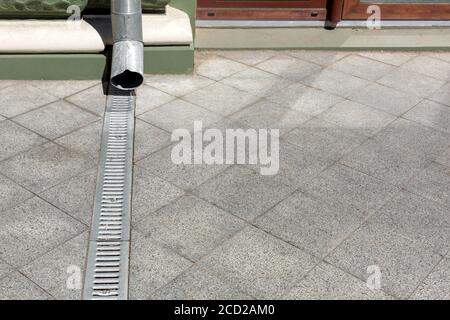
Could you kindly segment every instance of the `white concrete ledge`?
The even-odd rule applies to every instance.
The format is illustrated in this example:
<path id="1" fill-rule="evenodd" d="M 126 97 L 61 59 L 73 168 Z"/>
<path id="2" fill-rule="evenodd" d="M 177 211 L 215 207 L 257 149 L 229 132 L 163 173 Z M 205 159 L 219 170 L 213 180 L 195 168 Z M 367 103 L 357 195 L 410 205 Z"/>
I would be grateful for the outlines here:
<path id="1" fill-rule="evenodd" d="M 102 52 L 106 45 L 112 44 L 111 27 L 109 16 L 87 16 L 81 21 L 69 21 L 57 19 L 53 20 L 36 20 L 32 19 L 20 20 L 0 20 L 0 53 L 95 53 Z M 172 45 L 191 45 L 194 41 L 189 17 L 185 12 L 168 6 L 165 14 L 143 14 L 143 38 L 145 46 Z"/>

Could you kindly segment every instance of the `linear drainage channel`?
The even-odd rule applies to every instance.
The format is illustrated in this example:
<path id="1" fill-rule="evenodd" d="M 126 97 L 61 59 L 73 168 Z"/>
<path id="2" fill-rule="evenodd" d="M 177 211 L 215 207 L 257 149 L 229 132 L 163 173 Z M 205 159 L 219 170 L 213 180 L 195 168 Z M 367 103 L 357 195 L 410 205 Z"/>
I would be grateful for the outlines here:
<path id="1" fill-rule="evenodd" d="M 136 98 L 133 92 L 125 92 L 112 89 L 112 94 L 107 96 L 107 103 L 104 121 L 100 159 L 91 229 L 83 294 L 83 300 L 122 300 L 128 298 L 129 257 L 132 183 L 132 174 L 134 131 L 134 114 Z"/>

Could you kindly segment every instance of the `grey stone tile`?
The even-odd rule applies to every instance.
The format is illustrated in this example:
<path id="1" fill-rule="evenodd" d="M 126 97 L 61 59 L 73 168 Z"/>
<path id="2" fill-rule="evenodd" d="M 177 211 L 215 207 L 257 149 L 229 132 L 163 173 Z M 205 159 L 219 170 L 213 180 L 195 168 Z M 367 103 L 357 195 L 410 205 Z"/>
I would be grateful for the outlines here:
<path id="1" fill-rule="evenodd" d="M 222 119 L 219 115 L 185 101 L 178 99 L 158 108 L 147 112 L 139 116 L 139 118 L 147 122 L 165 130 L 171 132 L 174 130 L 182 128 L 192 131 L 194 126 L 194 121 L 202 121 L 204 127 L 205 127 Z"/>
<path id="2" fill-rule="evenodd" d="M 373 290 L 368 287 L 366 283 L 326 263 L 321 263 L 308 274 L 284 297 L 288 299 L 313 300 L 383 300 L 391 298 L 380 290 Z"/>
<path id="3" fill-rule="evenodd" d="M 0 280 L 0 300 L 49 300 L 53 298 L 34 283 L 18 272 L 15 272 L 1 279 Z"/>
<path id="4" fill-rule="evenodd" d="M 439 156 L 436 160 L 436 162 L 437 162 L 448 167 L 450 167 L 450 148 L 449 148 L 441 154 Z"/>
<path id="5" fill-rule="evenodd" d="M 172 96 L 155 88 L 149 87 L 151 86 L 144 85 L 137 90 L 136 99 L 136 108 L 135 112 L 137 116 L 151 110 L 152 110 L 175 99 L 176 98 Z M 172 83 L 172 86 L 176 87 L 176 83 Z"/>
<path id="6" fill-rule="evenodd" d="M 399 66 L 403 64 L 409 60 L 417 55 L 416 53 L 408 52 L 399 52 L 379 51 L 370 51 L 366 52 L 359 52 L 358 55 L 363 56 L 371 59 L 376 60 L 389 64 L 397 66 Z"/>
<path id="7" fill-rule="evenodd" d="M 326 258 L 327 262 L 339 267 L 366 282 L 375 273 L 369 272 L 368 267 L 375 266 L 379 268 L 381 272 L 381 287 L 383 291 L 397 298 L 407 298 L 428 273 L 431 271 L 441 258 L 440 256 L 429 251 L 428 247 L 419 242 L 412 241 L 402 236 L 371 224 L 367 224 L 356 232 L 335 250 L 331 255 Z"/>
<path id="8" fill-rule="evenodd" d="M 295 83 L 267 97 L 268 100 L 278 103 L 283 107 L 290 108 L 312 116 L 316 116 L 330 107 L 343 100 L 343 98 L 337 96 L 317 89 L 307 87 L 299 83 Z"/>
<path id="9" fill-rule="evenodd" d="M 450 81 L 450 63 L 442 60 L 429 57 L 421 55 L 410 60 L 403 65 L 405 69 L 409 70 L 432 77 L 438 79 L 446 81 Z"/>
<path id="10" fill-rule="evenodd" d="M 363 89 L 352 94 L 349 99 L 375 108 L 382 111 L 398 116 L 407 111 L 420 102 L 420 98 L 414 95 L 410 95 L 394 89 L 374 83 Z"/>
<path id="11" fill-rule="evenodd" d="M 344 97 L 348 96 L 354 92 L 360 90 L 370 84 L 370 82 L 366 80 L 349 75 L 335 70 L 325 69 L 320 72 L 316 72 L 312 74 L 303 80 L 302 81 L 303 83 L 322 90 Z"/>
<path id="12" fill-rule="evenodd" d="M 258 299 L 280 299 L 310 270 L 318 263 L 317 259 L 300 250 L 253 227 L 248 227 L 226 242 L 212 254 L 201 261 L 199 265 L 221 280 Z"/>
<path id="13" fill-rule="evenodd" d="M 196 74 L 218 81 L 224 78 L 248 68 L 246 65 L 218 56 L 211 56 L 203 59 L 197 62 L 196 67 Z"/>
<path id="14" fill-rule="evenodd" d="M 215 84 L 199 90 L 185 96 L 184 99 L 190 102 L 203 107 L 209 110 L 226 116 L 235 112 L 257 101 L 259 98 L 253 95 L 226 85 L 219 83 Z"/>
<path id="15" fill-rule="evenodd" d="M 330 51 L 310 50 L 291 50 L 286 53 L 290 55 L 302 60 L 304 60 L 318 64 L 323 66 L 327 66 L 349 55 L 349 53 L 345 52 Z"/>
<path id="16" fill-rule="evenodd" d="M 377 81 L 379 83 L 402 91 L 408 94 L 415 95 L 421 97 L 427 97 L 431 95 L 442 86 L 446 82 L 433 78 L 429 77 L 407 69 L 401 67 L 386 75 L 382 78 Z"/>
<path id="17" fill-rule="evenodd" d="M 27 150 L 35 146 L 43 143 L 47 141 L 46 139 L 18 125 L 11 121 L 8 120 L 0 122 L 0 161 L 10 157 L 16 154 Z"/>
<path id="18" fill-rule="evenodd" d="M 270 176 L 264 176 L 257 173 L 250 169 L 238 166 L 234 166 L 205 183 L 198 188 L 194 192 L 204 199 L 215 205 L 248 221 L 251 221 L 269 209 L 287 196 L 294 190 L 286 184 L 286 179 L 278 175 Z"/>
<path id="19" fill-rule="evenodd" d="M 106 106 L 106 97 L 103 86 L 104 85 L 100 84 L 71 96 L 66 98 L 66 100 L 78 106 L 95 113 L 102 116 L 104 114 Z"/>
<path id="20" fill-rule="evenodd" d="M 90 80 L 85 80 L 51 81 L 38 80 L 34 81 L 31 81 L 30 84 L 35 87 L 50 94 L 62 99 L 82 91 L 96 85 L 100 81 Z"/>
<path id="21" fill-rule="evenodd" d="M 92 161 L 86 157 L 68 150 L 53 143 L 48 143 L 41 145 L 8 159 L 0 163 L 0 172 L 34 192 L 39 192 L 75 175 L 80 172 L 86 170 L 94 165 Z"/>
<path id="22" fill-rule="evenodd" d="M 214 83 L 214 81 L 210 79 L 197 75 L 149 75 L 145 76 L 145 80 L 146 84 L 169 94 L 176 97 L 180 97 L 202 88 Z"/>
<path id="23" fill-rule="evenodd" d="M 178 255 L 172 251 L 158 244 L 149 238 L 142 235 L 133 230 L 130 255 L 130 278 L 129 291 L 130 299 L 147 299 L 155 292 L 162 287 L 166 285 L 187 269 L 191 267 L 192 262 Z"/>
<path id="24" fill-rule="evenodd" d="M 439 103 L 443 104 L 447 106 L 450 106 L 450 83 L 447 83 L 439 89 L 432 95 L 429 98 L 429 99 Z"/>
<path id="25" fill-rule="evenodd" d="M 433 163 L 421 172 L 414 176 L 405 184 L 405 188 L 411 192 L 432 200 L 450 208 L 450 168 L 436 163 Z"/>
<path id="26" fill-rule="evenodd" d="M 448 214 L 448 209 L 436 203 L 421 197 L 406 192 L 402 192 L 397 196 L 391 200 L 371 218 L 371 223 L 375 225 L 380 229 L 390 230 L 396 234 L 415 241 L 419 243 L 424 247 L 439 254 L 444 255 L 450 250 L 450 234 L 449 232 L 450 218 Z"/>
<path id="27" fill-rule="evenodd" d="M 319 65 L 297 59 L 293 57 L 285 55 L 278 55 L 257 65 L 257 68 L 273 73 L 282 77 L 293 81 L 297 81 L 303 79 L 308 76 L 319 72 L 323 69 Z"/>
<path id="28" fill-rule="evenodd" d="M 62 100 L 29 112 L 14 118 L 14 121 L 36 132 L 49 139 L 54 139 L 84 126 L 99 119 L 98 117 Z"/>
<path id="29" fill-rule="evenodd" d="M 85 262 L 87 252 L 89 233 L 84 231 L 84 233 L 72 239 L 37 259 L 27 266 L 22 268 L 21 272 L 58 300 L 80 300 L 82 295 L 82 287 Z M 77 288 L 77 280 L 81 286 Z"/>
<path id="30" fill-rule="evenodd" d="M 450 133 L 450 107 L 445 106 L 428 100 L 424 100 L 404 115 L 405 119 L 409 119 L 430 127 Z"/>
<path id="31" fill-rule="evenodd" d="M 277 54 L 277 52 L 272 50 L 222 50 L 216 53 L 224 57 L 244 64 L 253 66 L 264 61 L 269 59 Z"/>
<path id="32" fill-rule="evenodd" d="M 243 221 L 220 209 L 196 197 L 188 195 L 181 198 L 173 202 L 167 206 L 148 216 L 146 219 L 139 223 L 138 230 L 145 235 L 152 238 L 193 261 L 196 261 L 217 247 L 246 225 Z"/>
<path id="33" fill-rule="evenodd" d="M 393 66 L 380 62 L 357 55 L 350 55 L 338 61 L 331 66 L 331 69 L 337 70 L 355 76 L 372 81 L 376 80 L 380 78 L 389 72 L 394 70 Z"/>
<path id="34" fill-rule="evenodd" d="M 95 188 L 97 173 L 97 169 L 92 169 L 77 176 L 61 183 L 51 188 L 40 194 L 41 197 L 63 211 L 87 225 L 90 225 L 93 211 Z"/>
<path id="35" fill-rule="evenodd" d="M 32 197 L 33 195 L 32 193 L 23 188 L 12 181 L 1 175 L 0 176 L 0 212 L 4 210 L 12 207 L 19 204 L 24 201 Z"/>
<path id="36" fill-rule="evenodd" d="M 101 138 L 103 125 L 103 121 L 100 120 L 90 124 L 78 130 L 61 137 L 55 140 L 56 143 L 66 148 L 72 152 L 82 154 L 89 157 L 95 161 L 93 162 L 97 162 L 100 154 L 101 142 Z"/>
<path id="37" fill-rule="evenodd" d="M 0 114 L 10 118 L 23 113 L 58 100 L 58 98 L 34 87 L 28 84 L 16 84 L 3 89 L 0 96 Z"/>
<path id="38" fill-rule="evenodd" d="M 74 237 L 87 229 L 87 227 L 39 198 L 35 197 L 12 209 L 0 213 L 0 217 L 2 221 L 2 231 L 0 234 L 0 258 L 12 265 L 16 267 L 20 267 L 28 263 L 55 247 Z"/>
<path id="39" fill-rule="evenodd" d="M 368 174 L 389 183 L 396 184 L 402 184 L 426 167 L 432 162 L 428 155 L 420 154 L 398 146 L 399 145 L 369 140 L 346 156 L 341 160 L 343 164 Z"/>
<path id="40" fill-rule="evenodd" d="M 419 124 L 416 122 L 400 118 L 398 118 L 374 137 L 374 140 L 380 141 L 384 143 L 396 145 L 400 148 L 405 148 L 412 152 L 425 155 L 433 159 L 444 152 L 450 144 L 450 135 L 440 131 L 429 128 Z"/>
<path id="41" fill-rule="evenodd" d="M 6 118 L 0 115 L 0 122 L 6 120 Z"/>
<path id="42" fill-rule="evenodd" d="M 137 227 L 141 225 L 141 221 L 157 210 L 167 205 L 184 194 L 184 192 L 171 184 L 153 175 L 139 167 L 135 166 L 134 170 L 133 193 L 132 206 L 133 210 L 132 215 L 132 225 Z"/>
<path id="43" fill-rule="evenodd" d="M 351 208 L 341 204 L 336 203 L 332 204 L 327 202 L 326 199 L 315 198 L 300 192 L 296 193 L 284 200 L 256 221 L 256 225 L 273 235 L 283 240 L 307 251 L 315 256 L 323 258 L 347 237 L 352 232 L 360 226 L 364 218 L 356 216 Z"/>
<path id="44" fill-rule="evenodd" d="M 172 146 L 169 146 L 139 161 L 137 165 L 158 176 L 166 180 L 183 189 L 192 189 L 209 179 L 215 176 L 227 168 L 227 165 L 189 164 L 176 164 L 171 160 Z"/>
<path id="45" fill-rule="evenodd" d="M 291 84 L 291 81 L 277 76 L 273 74 L 254 68 L 250 68 L 245 70 L 231 76 L 221 81 L 221 82 L 225 84 L 247 92 L 260 97 L 264 97 L 269 95 L 275 93 Z"/>
<path id="46" fill-rule="evenodd" d="M 311 154 L 319 159 L 326 159 L 337 160 L 361 144 L 366 138 L 363 136 L 357 134 L 353 131 L 319 119 L 315 118 L 301 126 L 288 133 L 283 139 L 301 148 L 305 154 Z"/>
<path id="47" fill-rule="evenodd" d="M 265 100 L 259 102 L 232 115 L 230 118 L 234 121 L 241 123 L 246 127 L 256 129 L 280 129 L 280 136 L 299 126 L 309 120 L 312 117 L 299 111 L 282 107 L 275 103 Z"/>
<path id="48" fill-rule="evenodd" d="M 19 83 L 19 81 L 11 80 L 0 80 L 0 90 L 6 88 L 15 84 Z"/>
<path id="49" fill-rule="evenodd" d="M 427 277 L 419 287 L 410 298 L 412 299 L 435 300 L 450 300 L 450 259 L 443 259 L 436 267 Z"/>
<path id="50" fill-rule="evenodd" d="M 159 150 L 171 144 L 171 138 L 169 133 L 143 121 L 139 119 L 136 119 L 135 128 L 134 155 L 135 161 L 139 160 L 150 154 Z"/>
<path id="51" fill-rule="evenodd" d="M 446 51 L 433 51 L 431 52 L 427 52 L 426 55 L 430 57 L 436 58 L 445 61 L 450 62 L 450 54 Z"/>
<path id="52" fill-rule="evenodd" d="M 1 260 L 0 261 L 0 279 L 2 278 L 13 271 L 13 268 L 5 262 Z"/>
<path id="53" fill-rule="evenodd" d="M 337 164 L 323 172 L 310 183 L 302 187 L 307 193 L 312 194 L 332 204 L 332 206 L 342 206 L 347 207 L 352 214 L 362 217 L 374 212 L 386 203 L 386 202 L 401 190 L 394 186 L 388 185 L 377 179 L 342 165 Z"/>
<path id="54" fill-rule="evenodd" d="M 244 294 L 234 287 L 219 279 L 219 278 L 209 274 L 208 271 L 193 267 L 178 277 L 172 282 L 158 291 L 150 297 L 151 299 L 164 300 L 248 300 L 253 299 L 248 295 Z"/>
<path id="55" fill-rule="evenodd" d="M 324 112 L 319 116 L 325 120 L 365 135 L 367 136 L 371 136 L 375 134 L 390 123 L 396 119 L 393 115 L 380 111 L 359 103 L 348 100 L 339 103 Z"/>

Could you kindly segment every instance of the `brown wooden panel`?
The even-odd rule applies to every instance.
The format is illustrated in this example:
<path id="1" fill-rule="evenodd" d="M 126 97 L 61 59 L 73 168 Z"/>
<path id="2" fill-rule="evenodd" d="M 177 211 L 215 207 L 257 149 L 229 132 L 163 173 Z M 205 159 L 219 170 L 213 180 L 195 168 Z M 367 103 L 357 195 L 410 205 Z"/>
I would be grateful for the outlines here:
<path id="1" fill-rule="evenodd" d="M 197 19 L 202 20 L 322 20 L 322 21 L 326 19 L 326 9 L 283 9 L 279 10 L 269 9 L 243 9 L 215 8 L 197 8 Z"/>
<path id="2" fill-rule="evenodd" d="M 380 6 L 381 10 L 381 18 L 385 20 L 415 20 L 413 19 L 422 20 L 446 20 L 450 19 L 450 4 L 408 4 L 404 3 L 390 4 L 376 3 L 376 0 L 372 3 L 363 3 L 359 0 L 345 0 L 344 3 L 342 18 L 348 20 L 363 20 L 369 17 L 367 10 L 368 6 L 375 4 Z"/>

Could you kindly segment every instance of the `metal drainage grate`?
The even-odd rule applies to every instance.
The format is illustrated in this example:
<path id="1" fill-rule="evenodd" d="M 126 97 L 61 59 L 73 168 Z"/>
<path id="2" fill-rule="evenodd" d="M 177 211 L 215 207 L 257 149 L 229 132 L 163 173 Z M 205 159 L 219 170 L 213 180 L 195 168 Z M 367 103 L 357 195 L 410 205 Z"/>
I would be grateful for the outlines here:
<path id="1" fill-rule="evenodd" d="M 98 176 L 91 230 L 83 296 L 84 300 L 109 300 L 128 299 L 128 272 L 129 260 L 132 172 L 134 129 L 134 117 L 135 97 L 133 93 L 116 91 L 113 95 L 108 96 L 104 124 Z"/>

